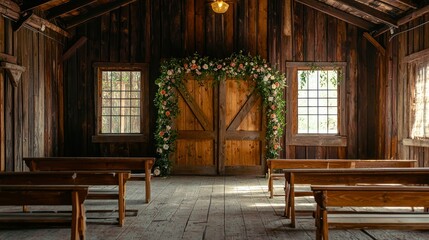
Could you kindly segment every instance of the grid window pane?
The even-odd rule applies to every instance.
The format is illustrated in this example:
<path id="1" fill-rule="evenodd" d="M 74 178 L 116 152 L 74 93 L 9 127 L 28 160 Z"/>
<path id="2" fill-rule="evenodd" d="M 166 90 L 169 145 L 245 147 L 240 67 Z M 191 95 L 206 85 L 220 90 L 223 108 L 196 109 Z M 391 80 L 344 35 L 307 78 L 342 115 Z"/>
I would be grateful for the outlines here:
<path id="1" fill-rule="evenodd" d="M 308 133 L 308 115 L 299 115 L 298 118 L 298 132 L 301 133 Z"/>
<path id="2" fill-rule="evenodd" d="M 299 70 L 298 73 L 299 78 L 297 79 L 300 83 L 302 77 L 306 75 L 306 80 L 305 84 L 299 84 L 298 97 L 298 134 L 338 134 L 338 91 L 337 80 L 338 72 L 335 70 L 325 70 Z"/>
<path id="3" fill-rule="evenodd" d="M 141 103 L 141 71 L 101 71 L 101 96 L 101 133 L 116 134 L 141 133 Z"/>

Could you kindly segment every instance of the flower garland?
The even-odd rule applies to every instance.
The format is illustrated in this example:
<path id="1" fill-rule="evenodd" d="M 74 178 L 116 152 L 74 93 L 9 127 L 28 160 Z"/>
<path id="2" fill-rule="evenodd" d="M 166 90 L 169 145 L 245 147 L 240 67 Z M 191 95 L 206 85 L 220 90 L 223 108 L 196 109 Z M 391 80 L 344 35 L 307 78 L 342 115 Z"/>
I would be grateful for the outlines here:
<path id="1" fill-rule="evenodd" d="M 254 81 L 257 89 L 261 95 L 265 109 L 267 123 L 266 130 L 266 158 L 276 158 L 281 150 L 280 141 L 285 123 L 285 110 L 284 89 L 286 86 L 286 77 L 281 73 L 273 69 L 259 56 L 253 57 L 249 55 L 245 55 L 240 52 L 224 59 L 210 59 L 207 57 L 202 57 L 197 54 L 183 59 L 171 59 L 164 62 L 161 66 L 161 74 L 156 82 L 159 88 L 154 101 L 158 111 L 157 125 L 155 135 L 158 157 L 155 165 L 159 170 L 160 175 L 170 175 L 171 163 L 169 156 L 174 150 L 177 131 L 172 127 L 174 119 L 179 115 L 178 98 L 175 88 L 184 88 L 182 80 L 186 74 L 191 74 L 199 81 L 204 81 L 205 76 L 213 76 L 216 82 L 223 81 L 227 78 L 242 79 L 245 81 Z"/>

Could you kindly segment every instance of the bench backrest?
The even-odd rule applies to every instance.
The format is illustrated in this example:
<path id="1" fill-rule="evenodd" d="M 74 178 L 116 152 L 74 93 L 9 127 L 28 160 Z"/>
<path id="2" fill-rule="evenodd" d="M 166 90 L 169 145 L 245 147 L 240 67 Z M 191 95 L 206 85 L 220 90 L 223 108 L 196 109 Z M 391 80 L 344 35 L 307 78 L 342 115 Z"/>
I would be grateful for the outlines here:
<path id="1" fill-rule="evenodd" d="M 149 164 L 150 168 L 153 164 L 156 158 L 150 157 L 36 157 L 28 157 L 23 159 L 31 171 L 84 171 L 93 170 L 97 171 L 110 170 L 145 170 L 145 164 Z"/>
<path id="2" fill-rule="evenodd" d="M 405 167 L 417 167 L 417 160 L 371 160 L 349 159 L 268 159 L 267 164 L 269 169 L 273 169 L 310 168 L 370 168 L 382 168 Z"/>
<path id="3" fill-rule="evenodd" d="M 344 184 L 348 185 L 361 184 L 429 184 L 429 168 L 348 168 L 342 169 L 336 168 L 338 169 L 285 169 L 284 171 L 286 180 L 289 182 L 293 181 L 294 184 L 317 184 L 319 185 L 324 184 L 328 185 L 333 184 Z"/>
<path id="4" fill-rule="evenodd" d="M 311 168 L 347 168 L 352 167 L 353 161 L 349 160 L 331 159 L 316 159 L 312 160 L 304 159 L 270 159 L 269 158 L 268 163 L 269 168 L 274 169 L 280 169 Z"/>
<path id="5" fill-rule="evenodd" d="M 129 171 L 113 172 L 73 172 L 65 171 L 59 172 L 51 171 L 47 172 L 39 171 L 34 172 L 0 172 L 0 184 L 7 185 L 7 184 L 16 185 L 118 185 L 120 177 L 123 181 L 127 181 L 131 175 Z"/>
<path id="6" fill-rule="evenodd" d="M 357 168 L 391 168 L 400 167 L 398 168 L 405 167 L 417 167 L 417 160 L 356 160 L 354 163 L 354 167 Z"/>
<path id="7" fill-rule="evenodd" d="M 310 187 L 314 193 L 315 199 L 317 203 L 320 207 L 325 209 L 328 207 L 404 207 L 424 207 L 428 205 L 429 199 L 429 187 L 423 186 L 352 186 L 324 185 L 314 185 Z"/>
<path id="8" fill-rule="evenodd" d="M 73 204 L 73 194 L 77 193 L 78 199 L 79 204 L 82 204 L 86 198 L 88 194 L 88 186 L 50 185 L 0 185 L 0 205 L 46 205 L 66 205 Z"/>

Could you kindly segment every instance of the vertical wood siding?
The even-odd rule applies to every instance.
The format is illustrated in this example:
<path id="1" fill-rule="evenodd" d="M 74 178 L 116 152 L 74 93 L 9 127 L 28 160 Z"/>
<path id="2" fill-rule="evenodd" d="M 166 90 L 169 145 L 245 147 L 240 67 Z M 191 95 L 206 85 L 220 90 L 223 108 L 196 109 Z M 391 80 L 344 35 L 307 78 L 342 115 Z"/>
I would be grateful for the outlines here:
<path id="1" fill-rule="evenodd" d="M 62 38 L 49 33 L 55 40 L 24 28 L 13 35 L 10 22 L 0 17 L 0 51 L 16 55 L 19 63 L 27 68 L 18 87 L 14 88 L 2 73 L 0 88 L 3 94 L 4 122 L 3 141 L 4 167 L 9 170 L 22 170 L 21 156 L 78 155 L 155 155 L 153 140 L 146 143 L 92 143 L 92 137 L 95 132 L 95 103 L 93 62 L 146 62 L 150 64 L 149 96 L 150 106 L 148 119 L 151 139 L 155 128 L 156 111 L 153 104 L 156 90 L 155 80 L 158 76 L 160 63 L 163 59 L 188 56 L 196 52 L 214 57 L 224 57 L 241 50 L 256 55 L 260 55 L 284 73 L 286 61 L 343 61 L 348 63 L 346 77 L 342 84 L 346 84 L 346 103 L 341 103 L 346 109 L 347 114 L 346 125 L 348 146 L 343 148 L 318 146 L 287 146 L 280 156 L 292 158 L 403 158 L 423 157 L 422 163 L 427 164 L 427 150 L 399 147 L 402 139 L 408 137 L 406 108 L 409 90 L 407 85 L 406 66 L 400 63 L 403 57 L 428 47 L 429 26 L 401 34 L 390 42 L 385 35 L 376 39 L 387 48 L 386 56 L 380 55 L 372 45 L 363 38 L 361 29 L 295 2 L 291 1 L 292 27 L 291 36 L 284 35 L 284 12 L 286 1 L 278 0 L 229 0 L 230 8 L 225 15 L 217 15 L 212 12 L 209 5 L 210 1 L 190 0 L 171 1 L 167 0 L 140 0 L 94 19 L 72 30 L 64 50 L 82 36 L 86 36 L 89 41 L 61 66 L 58 61 L 63 52 Z M 428 19 L 427 15 L 400 27 L 405 29 Z"/>
<path id="2" fill-rule="evenodd" d="M 414 93 L 413 84 L 415 76 L 410 71 L 410 65 L 403 61 L 406 56 L 424 50 L 429 49 L 429 23 L 410 31 L 402 33 L 392 39 L 392 41 L 386 43 L 392 50 L 389 56 L 392 60 L 392 74 L 391 83 L 392 87 L 388 88 L 390 96 L 389 100 L 390 104 L 389 109 L 392 113 L 387 115 L 389 125 L 386 132 L 388 134 L 386 138 L 391 147 L 386 147 L 386 154 L 395 155 L 399 158 L 416 159 L 421 167 L 429 167 L 429 147 L 424 146 L 414 145 L 403 145 L 401 141 L 410 137 L 410 110 L 412 103 L 412 96 Z M 429 20 L 429 13 L 399 27 L 398 31 L 404 31 Z M 429 123 L 425 123 L 427 127 Z M 398 49 L 396 52 L 394 49 Z"/>
<path id="3" fill-rule="evenodd" d="M 387 134 L 383 130 L 384 113 L 377 115 L 380 109 L 384 109 L 384 103 L 379 103 L 380 98 L 385 98 L 384 91 L 376 88 L 383 86 L 382 80 L 383 69 L 377 72 L 379 66 L 384 66 L 373 47 L 362 38 L 363 31 L 354 26 L 293 1 L 291 6 L 292 18 L 292 36 L 284 35 L 283 28 L 285 1 L 275 0 L 271 1 L 243 0 L 228 1 L 230 8 L 226 14 L 220 15 L 212 13 L 209 1 L 186 0 L 176 1 L 160 0 L 162 1 L 141 0 L 104 15 L 78 27 L 75 31 L 70 44 L 83 35 L 88 37 L 88 42 L 64 65 L 65 93 L 65 155 L 155 155 L 153 140 L 148 143 L 91 143 L 91 137 L 95 132 L 94 87 L 92 63 L 97 61 L 110 62 L 148 62 L 150 66 L 150 119 L 150 133 L 151 139 L 155 127 L 156 111 L 152 103 L 156 89 L 154 82 L 158 76 L 160 63 L 163 59 L 174 57 L 185 57 L 195 53 L 221 58 L 242 50 L 253 55 L 260 55 L 280 70 L 285 71 L 285 61 L 343 61 L 348 63 L 346 78 L 342 84 L 347 84 L 346 102 L 340 104 L 347 109 L 346 129 L 349 146 L 340 148 L 336 147 L 311 146 L 305 147 L 287 146 L 280 156 L 292 158 L 383 158 L 385 144 L 383 140 Z M 283 145 L 286 146 L 286 138 Z"/>
<path id="4" fill-rule="evenodd" d="M 59 150 L 60 136 L 59 125 L 60 127 L 59 104 L 61 97 L 60 92 L 61 82 L 58 77 L 58 60 L 62 51 L 62 38 L 48 31 L 41 34 L 23 27 L 18 32 L 12 32 L 11 21 L 0 17 L 1 32 L 0 37 L 0 51 L 17 57 L 17 63 L 25 67 L 18 86 L 14 88 L 6 74 L 0 74 L 1 88 L 1 104 L 4 111 L 4 126 L 1 130 L 2 142 L 4 149 L 0 156 L 4 161 L 4 170 L 11 171 L 22 171 L 26 169 L 22 161 L 22 157 L 31 156 L 52 156 L 60 154 Z"/>

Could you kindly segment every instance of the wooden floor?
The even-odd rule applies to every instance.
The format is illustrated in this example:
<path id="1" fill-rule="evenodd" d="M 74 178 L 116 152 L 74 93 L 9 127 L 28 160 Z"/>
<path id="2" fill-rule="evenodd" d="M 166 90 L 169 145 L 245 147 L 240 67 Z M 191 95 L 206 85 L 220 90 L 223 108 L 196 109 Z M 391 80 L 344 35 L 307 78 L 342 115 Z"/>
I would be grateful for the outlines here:
<path id="1" fill-rule="evenodd" d="M 299 217 L 297 221 L 297 229 L 288 228 L 289 221 L 283 217 L 283 197 L 268 198 L 267 187 L 267 179 L 260 177 L 216 177 L 175 176 L 166 178 L 154 178 L 152 185 L 152 201 L 148 204 L 144 204 L 144 182 L 127 182 L 127 214 L 132 215 L 134 210 L 138 210 L 137 216 L 130 216 L 126 218 L 125 226 L 121 228 L 114 224 L 116 213 L 87 213 L 87 239 L 162 239 L 170 240 L 177 239 L 293 239 L 300 240 L 315 239 L 315 233 L 314 220 L 309 217 Z M 429 239 L 429 231 L 355 230 L 330 230 L 330 239 L 360 239 L 364 240 L 383 239 L 389 240 L 398 239 L 410 240 Z M 69 239 L 70 228 L 33 228 L 31 229 L 0 229 L 0 239 L 22 239 Z M 100 202 L 87 200 L 85 204 L 87 210 L 114 210 L 117 202 L 111 201 Z M 311 204 L 310 200 L 299 200 L 299 208 L 307 207 Z M 277 192 L 281 193 L 282 181 L 276 181 Z M 20 210 L 17 208 L 7 208 L 1 207 L 0 211 Z M 94 217 L 109 217 L 113 218 L 101 219 L 94 219 Z M 41 208 L 32 207 L 31 210 L 40 210 Z"/>

